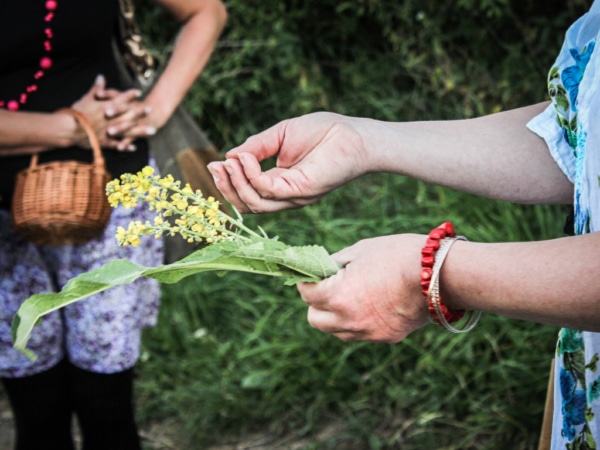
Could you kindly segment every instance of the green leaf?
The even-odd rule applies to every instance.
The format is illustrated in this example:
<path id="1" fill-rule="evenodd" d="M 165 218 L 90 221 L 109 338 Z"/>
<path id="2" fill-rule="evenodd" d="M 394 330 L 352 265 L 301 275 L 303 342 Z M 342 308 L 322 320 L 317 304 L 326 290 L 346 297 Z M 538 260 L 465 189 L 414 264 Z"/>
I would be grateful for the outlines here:
<path id="1" fill-rule="evenodd" d="M 30 297 L 20 307 L 13 320 L 11 329 L 14 347 L 32 359 L 36 356 L 26 348 L 30 335 L 36 323 L 46 314 L 100 292 L 116 286 L 130 283 L 140 277 L 154 278 L 162 283 L 173 284 L 188 276 L 207 271 L 240 271 L 280 277 L 289 285 L 302 281 L 316 282 L 334 274 L 340 269 L 323 247 L 317 246 L 292 247 L 272 239 L 256 237 L 247 242 L 231 241 L 220 242 L 201 249 L 174 263 L 155 267 L 144 267 L 123 259 L 114 260 L 97 269 L 82 274 L 70 280 L 60 292 L 37 294 Z"/>

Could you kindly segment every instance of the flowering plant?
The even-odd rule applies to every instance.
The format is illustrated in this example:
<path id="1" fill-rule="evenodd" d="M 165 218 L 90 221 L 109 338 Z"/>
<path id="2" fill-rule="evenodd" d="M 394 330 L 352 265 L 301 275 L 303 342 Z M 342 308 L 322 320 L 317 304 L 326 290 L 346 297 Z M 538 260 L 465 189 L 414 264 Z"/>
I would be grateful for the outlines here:
<path id="1" fill-rule="evenodd" d="M 207 271 L 219 271 L 224 272 L 234 270 L 268 275 L 283 278 L 286 285 L 302 281 L 318 281 L 336 273 L 340 268 L 322 246 L 290 246 L 281 242 L 275 237 L 268 237 L 261 228 L 257 233 L 244 225 L 241 215 L 235 210 L 235 218 L 223 212 L 218 201 L 211 197 L 205 199 L 200 191 L 193 191 L 188 184 L 183 186 L 170 175 L 162 178 L 156 175 L 151 167 L 146 167 L 136 174 L 125 174 L 107 184 L 106 191 L 110 206 L 132 208 L 142 201 L 157 214 L 152 222 L 133 221 L 127 228 L 118 227 L 116 237 L 120 245 L 139 246 L 144 235 L 159 238 L 165 235 L 178 235 L 189 242 L 205 243 L 205 247 L 174 263 L 152 267 L 143 267 L 125 259 L 116 259 L 99 268 L 79 275 L 68 281 L 60 292 L 36 294 L 28 298 L 21 306 L 13 319 L 12 332 L 14 347 L 35 360 L 35 355 L 26 348 L 32 329 L 43 316 L 55 310 L 115 286 L 130 283 L 141 276 L 153 278 L 163 283 L 175 283 L 190 275 Z"/>

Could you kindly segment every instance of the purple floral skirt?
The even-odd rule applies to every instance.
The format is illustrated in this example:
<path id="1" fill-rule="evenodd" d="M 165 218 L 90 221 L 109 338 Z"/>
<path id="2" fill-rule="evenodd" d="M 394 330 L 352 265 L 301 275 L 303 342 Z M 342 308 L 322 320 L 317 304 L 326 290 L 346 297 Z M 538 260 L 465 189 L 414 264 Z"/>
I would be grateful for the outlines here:
<path id="1" fill-rule="evenodd" d="M 139 247 L 120 247 L 115 238 L 116 228 L 120 225 L 126 227 L 131 220 L 149 220 L 154 215 L 142 206 L 134 209 L 117 208 L 113 210 L 110 222 L 102 236 L 83 244 L 60 246 L 38 246 L 22 240 L 14 233 L 9 212 L 0 209 L 0 377 L 22 377 L 45 371 L 66 357 L 77 367 L 97 373 L 112 373 L 131 368 L 139 357 L 141 329 L 156 324 L 160 298 L 160 285 L 154 280 L 142 278 L 130 284 L 112 288 L 44 316 L 40 324 L 34 328 L 28 346 L 38 357 L 34 363 L 12 348 L 10 329 L 12 318 L 23 301 L 33 294 L 60 290 L 69 279 L 83 272 L 91 270 L 117 258 L 125 258 L 144 266 L 157 266 L 163 261 L 163 243 L 161 239 L 146 238 Z"/>

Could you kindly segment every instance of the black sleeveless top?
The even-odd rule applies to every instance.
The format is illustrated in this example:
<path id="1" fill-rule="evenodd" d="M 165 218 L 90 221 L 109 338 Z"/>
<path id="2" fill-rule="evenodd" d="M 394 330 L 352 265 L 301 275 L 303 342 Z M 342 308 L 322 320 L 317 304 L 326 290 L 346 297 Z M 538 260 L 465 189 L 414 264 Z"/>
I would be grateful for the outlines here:
<path id="1" fill-rule="evenodd" d="M 33 83 L 37 84 L 38 90 L 28 94 L 27 102 L 19 107 L 21 111 L 51 112 L 70 105 L 83 96 L 92 86 L 97 75 L 103 74 L 107 81 L 107 87 L 126 89 L 119 76 L 111 45 L 113 33 L 117 24 L 118 0 L 58 0 L 53 19 L 49 23 L 44 20 L 48 12 L 45 6 L 47 0 L 0 0 L 0 102 L 16 99 Z M 148 161 L 148 147 L 145 139 L 135 141 L 137 152 L 120 152 L 104 149 L 107 167 L 113 177 L 118 177 L 121 173 L 139 171 Z M 0 208 L 8 208 L 14 186 L 15 176 L 18 171 L 28 166 L 31 155 L 0 157 Z M 40 154 L 40 162 L 55 160 L 68 160 L 92 161 L 92 151 L 75 147 L 51 150 Z M 34 80 L 34 74 L 40 69 L 40 60 L 44 56 L 45 28 L 50 28 L 53 34 L 51 51 L 52 65 L 39 80 Z"/>

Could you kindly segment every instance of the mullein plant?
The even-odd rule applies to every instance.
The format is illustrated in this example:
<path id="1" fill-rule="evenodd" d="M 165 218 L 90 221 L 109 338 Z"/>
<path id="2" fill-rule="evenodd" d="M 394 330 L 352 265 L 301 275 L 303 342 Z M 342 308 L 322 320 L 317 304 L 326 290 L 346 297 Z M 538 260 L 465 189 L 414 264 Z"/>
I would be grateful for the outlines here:
<path id="1" fill-rule="evenodd" d="M 305 246 L 288 246 L 274 237 L 270 237 L 261 229 L 257 232 L 245 226 L 241 215 L 233 208 L 235 217 L 224 212 L 219 202 L 212 197 L 204 198 L 201 191 L 192 189 L 169 175 L 162 177 L 154 174 L 154 169 L 148 166 L 135 174 L 125 174 L 107 184 L 106 193 L 111 207 L 133 208 L 142 202 L 156 214 L 153 221 L 133 221 L 126 227 L 118 227 L 116 237 L 120 246 L 140 246 L 144 237 L 159 238 L 166 235 L 179 236 L 189 242 L 204 245 L 201 249 L 195 251 L 175 263 L 151 267 L 140 266 L 126 259 L 116 259 L 99 268 L 70 279 L 60 292 L 35 294 L 27 299 L 17 311 L 12 324 L 13 346 L 33 360 L 37 356 L 26 347 L 33 327 L 44 315 L 87 297 L 115 286 L 130 283 L 140 277 L 149 277 L 168 284 L 175 283 L 188 276 L 206 271 L 241 271 L 278 277 L 282 278 L 285 284 L 291 285 L 301 281 L 317 282 L 336 273 L 340 267 L 323 247 L 315 245 Z"/>

